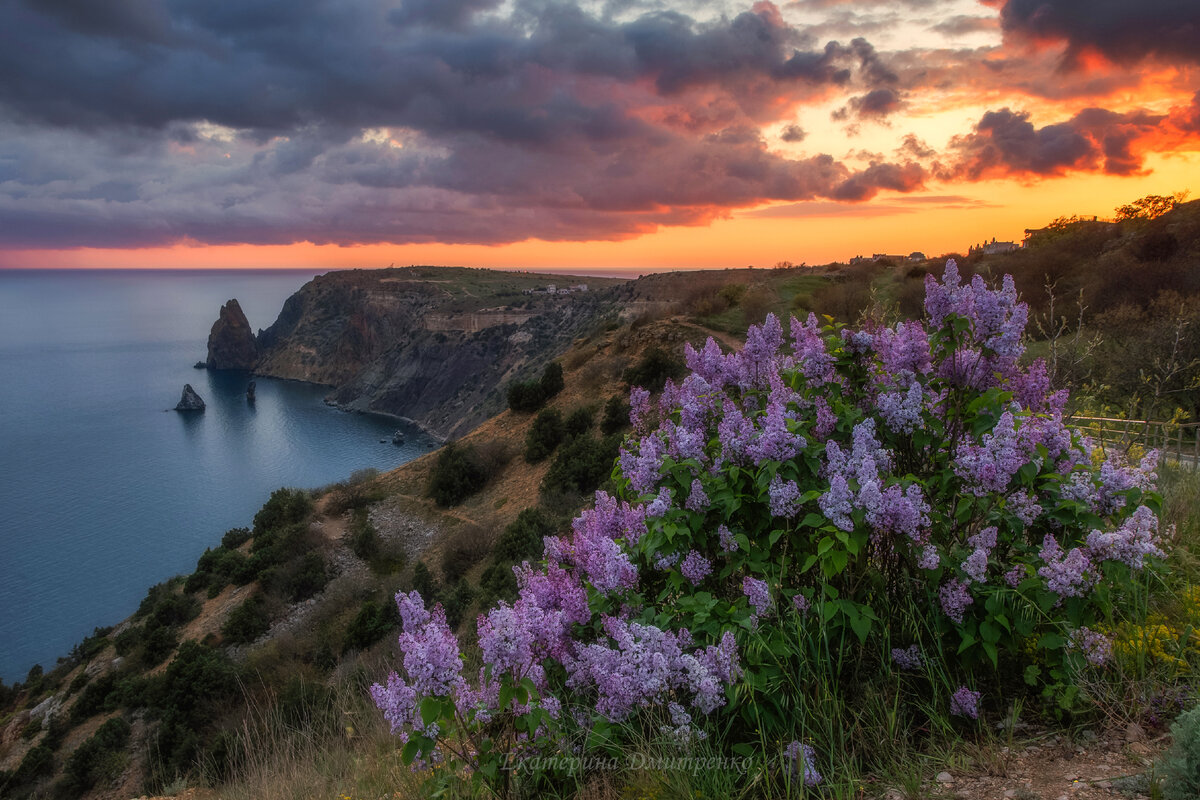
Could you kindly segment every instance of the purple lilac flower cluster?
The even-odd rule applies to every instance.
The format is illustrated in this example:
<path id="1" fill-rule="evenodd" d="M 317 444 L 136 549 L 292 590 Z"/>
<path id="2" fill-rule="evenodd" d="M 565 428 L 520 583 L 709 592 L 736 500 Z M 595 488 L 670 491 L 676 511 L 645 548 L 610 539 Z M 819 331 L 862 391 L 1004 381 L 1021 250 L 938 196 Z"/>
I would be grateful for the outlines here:
<path id="1" fill-rule="evenodd" d="M 981 698 L 981 692 L 973 691 L 964 686 L 960 686 L 953 694 L 950 701 L 950 714 L 966 717 L 973 719 L 978 719 L 979 712 L 978 705 Z"/>
<path id="2" fill-rule="evenodd" d="M 1072 633 L 1069 639 L 1069 648 L 1077 650 L 1083 654 L 1088 663 L 1094 666 L 1103 666 L 1111 660 L 1113 651 L 1113 643 L 1111 638 L 1100 632 L 1092 630 L 1085 626 L 1080 628 Z"/>
<path id="3" fill-rule="evenodd" d="M 821 783 L 823 778 L 815 767 L 815 751 L 811 746 L 797 741 L 792 741 L 785 747 L 784 758 L 788 766 L 789 773 L 794 779 L 801 780 L 806 787 L 814 787 Z"/>
<path id="4" fill-rule="evenodd" d="M 924 662 L 918 644 L 913 644 L 906 648 L 892 648 L 891 653 L 892 660 L 900 669 L 907 670 L 917 670 L 921 668 Z"/>

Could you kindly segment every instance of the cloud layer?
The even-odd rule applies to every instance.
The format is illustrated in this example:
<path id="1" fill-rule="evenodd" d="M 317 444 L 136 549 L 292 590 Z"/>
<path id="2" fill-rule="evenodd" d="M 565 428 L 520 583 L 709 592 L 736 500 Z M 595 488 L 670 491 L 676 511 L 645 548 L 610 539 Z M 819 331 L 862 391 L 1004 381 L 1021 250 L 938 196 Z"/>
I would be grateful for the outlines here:
<path id="1" fill-rule="evenodd" d="M 907 144 L 892 156 L 840 157 L 810 148 L 812 128 L 796 115 L 835 102 L 835 120 L 889 125 L 929 93 L 990 87 L 1038 96 L 1037 78 L 995 49 L 880 51 L 864 38 L 828 40 L 827 25 L 792 22 L 788 5 L 636 0 L 243 0 L 233 4 L 196 0 L 14 0 L 0 5 L 0 248 L 153 246 L 185 240 L 213 243 L 502 242 L 617 239 L 672 225 L 694 225 L 768 202 L 866 202 L 881 192 L 910 193 L 937 181 L 979 180 L 1006 174 L 1049 176 L 1076 169 L 1134 174 L 1168 118 L 1163 114 L 1083 108 L 1062 122 L 1039 125 L 1020 108 L 991 110 L 941 153 Z M 1101 24 L 1068 26 L 1069 3 L 1030 4 L 1008 0 L 1000 14 L 1005 33 L 1099 48 L 1118 58 L 1167 56 L 1190 45 L 1186 36 L 1136 47 Z M 914 0 L 906 7 L 924 29 L 969 34 L 990 29 L 985 17 L 938 14 L 944 0 Z M 826 1 L 830 20 L 848 30 L 870 30 L 855 14 L 880 4 Z M 1199 134 L 1194 109 L 1169 116 L 1175 138 Z M 1160 1 L 1159 25 L 1179 20 L 1179 8 Z"/>

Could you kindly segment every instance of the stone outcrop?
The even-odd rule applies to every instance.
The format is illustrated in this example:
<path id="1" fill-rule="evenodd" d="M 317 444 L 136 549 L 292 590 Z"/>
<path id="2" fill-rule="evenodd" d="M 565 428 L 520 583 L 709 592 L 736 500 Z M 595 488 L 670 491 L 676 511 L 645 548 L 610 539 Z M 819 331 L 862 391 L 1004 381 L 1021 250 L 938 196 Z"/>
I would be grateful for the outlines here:
<path id="1" fill-rule="evenodd" d="M 326 401 L 343 409 L 408 417 L 439 438 L 460 436 L 505 407 L 504 387 L 513 380 L 536 377 L 545 363 L 562 353 L 578 335 L 595 327 L 601 317 L 616 311 L 624 298 L 615 293 L 623 283 L 612 281 L 594 291 L 562 296 L 532 295 L 527 292 L 546 283 L 546 276 L 455 268 L 418 268 L 342 271 L 316 277 L 288 299 L 275 323 L 259 334 L 256 374 L 328 385 L 332 390 Z"/>
<path id="2" fill-rule="evenodd" d="M 205 403 L 201 397 L 197 394 L 190 384 L 185 384 L 180 401 L 176 406 L 174 410 L 181 412 L 203 412 L 206 407 Z"/>
<path id="3" fill-rule="evenodd" d="M 259 356 L 257 341 L 248 321 L 237 300 L 231 299 L 221 307 L 218 320 L 213 324 L 208 340 L 206 366 L 211 369 L 252 370 L 256 366 Z"/>

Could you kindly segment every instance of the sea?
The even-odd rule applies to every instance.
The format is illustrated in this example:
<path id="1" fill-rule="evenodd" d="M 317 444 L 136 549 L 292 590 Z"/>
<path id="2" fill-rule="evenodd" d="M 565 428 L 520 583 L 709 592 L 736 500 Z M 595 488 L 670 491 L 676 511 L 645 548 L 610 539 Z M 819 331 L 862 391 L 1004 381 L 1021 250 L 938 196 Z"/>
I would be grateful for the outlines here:
<path id="1" fill-rule="evenodd" d="M 115 624 L 133 612 L 150 586 L 193 568 L 198 557 L 232 527 L 247 526 L 274 488 L 315 488 L 346 479 L 357 469 L 391 469 L 431 449 L 433 441 L 414 427 L 387 418 L 343 412 L 322 403 L 328 387 L 258 377 L 255 404 L 246 402 L 247 373 L 198 370 L 192 365 L 205 358 L 208 333 L 223 303 L 236 297 L 254 329 L 269 327 L 287 298 L 317 273 L 311 271 L 171 270 L 0 270 L 0 678 L 9 683 L 23 679 L 34 663 L 49 669 L 95 628 Z M 172 410 L 188 382 L 208 404 L 203 414 L 181 414 Z M 402 446 L 391 443 L 397 428 L 406 433 Z"/>

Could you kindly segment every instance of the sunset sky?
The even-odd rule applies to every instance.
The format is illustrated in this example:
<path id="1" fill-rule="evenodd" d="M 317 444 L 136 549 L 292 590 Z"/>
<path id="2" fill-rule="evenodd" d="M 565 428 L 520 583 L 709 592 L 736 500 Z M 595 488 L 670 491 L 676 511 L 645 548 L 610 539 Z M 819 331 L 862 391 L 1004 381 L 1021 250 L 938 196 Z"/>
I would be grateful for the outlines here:
<path id="1" fill-rule="evenodd" d="M 411 263 L 573 269 L 766 266 L 780 260 L 816 264 L 874 252 L 943 254 L 990 238 L 1012 239 L 1063 214 L 1111 216 L 1116 206 L 1150 193 L 1200 192 L 1200 4 L 1193 0 L 798 0 L 794 2 L 679 0 L 10 0 L 0 5 L 0 267 L 368 267 Z"/>

